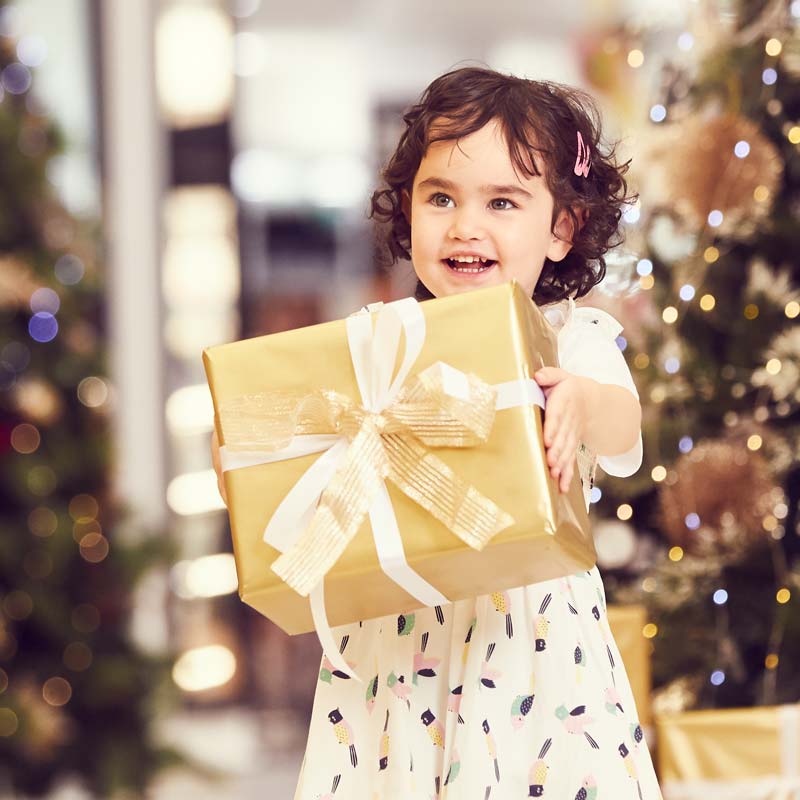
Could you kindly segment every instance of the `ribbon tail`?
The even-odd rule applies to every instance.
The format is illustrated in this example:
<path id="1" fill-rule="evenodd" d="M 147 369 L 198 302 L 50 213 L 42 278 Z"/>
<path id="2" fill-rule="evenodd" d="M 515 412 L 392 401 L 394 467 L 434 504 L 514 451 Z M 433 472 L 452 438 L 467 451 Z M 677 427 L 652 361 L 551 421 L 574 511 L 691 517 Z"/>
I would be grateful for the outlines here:
<path id="1" fill-rule="evenodd" d="M 369 511 L 369 515 L 377 554 L 383 572 L 393 581 L 418 601 L 429 607 L 449 604 L 450 600 L 429 583 L 410 566 L 406 558 L 396 518 L 385 482 L 381 487 Z"/>
<path id="2" fill-rule="evenodd" d="M 347 663 L 335 643 L 332 630 L 328 621 L 324 597 L 324 578 L 310 591 L 310 604 L 314 626 L 324 654 L 335 668 L 346 674 L 358 682 L 363 684 L 363 680 L 358 675 Z"/>
<path id="3" fill-rule="evenodd" d="M 367 423 L 361 429 L 348 447 L 344 458 L 322 494 L 310 525 L 301 533 L 292 546 L 270 565 L 273 571 L 302 596 L 307 596 L 335 563 L 355 535 L 366 515 L 389 468 L 381 437 L 373 423 Z"/>
<path id="4" fill-rule="evenodd" d="M 306 528 L 323 492 L 346 454 L 348 443 L 340 437 L 336 443 L 314 462 L 287 494 L 278 506 L 266 527 L 262 539 L 283 554 L 293 546 Z"/>

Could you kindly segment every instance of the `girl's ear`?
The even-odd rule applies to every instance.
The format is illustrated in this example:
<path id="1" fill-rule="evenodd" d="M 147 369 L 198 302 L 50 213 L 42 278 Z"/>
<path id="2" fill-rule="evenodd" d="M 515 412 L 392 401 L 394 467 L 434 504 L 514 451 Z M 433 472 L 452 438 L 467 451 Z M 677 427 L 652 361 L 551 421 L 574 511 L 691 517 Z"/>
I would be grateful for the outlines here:
<path id="1" fill-rule="evenodd" d="M 404 188 L 401 192 L 401 208 L 402 212 L 406 219 L 409 225 L 411 224 L 411 198 L 407 190 Z"/>
<path id="2" fill-rule="evenodd" d="M 575 224 L 568 210 L 564 208 L 559 213 L 554 225 L 550 243 L 547 253 L 547 257 L 550 261 L 557 262 L 563 260 L 572 248 L 572 244 L 575 233 Z M 573 206 L 572 209 L 578 221 L 578 231 L 582 228 L 588 218 L 588 209 L 578 206 Z"/>

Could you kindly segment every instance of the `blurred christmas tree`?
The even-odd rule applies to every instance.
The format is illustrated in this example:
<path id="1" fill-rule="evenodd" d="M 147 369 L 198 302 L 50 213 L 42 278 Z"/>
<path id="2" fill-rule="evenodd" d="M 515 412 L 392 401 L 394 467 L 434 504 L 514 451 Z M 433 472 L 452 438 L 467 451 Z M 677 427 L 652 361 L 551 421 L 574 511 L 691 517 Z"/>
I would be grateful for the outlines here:
<path id="1" fill-rule="evenodd" d="M 139 796 L 158 767 L 172 757 L 154 744 L 149 726 L 157 698 L 163 700 L 169 685 L 167 663 L 141 654 L 126 637 L 132 591 L 139 575 L 166 556 L 158 539 L 123 535 L 124 521 L 109 492 L 110 445 L 108 415 L 112 397 L 105 376 L 102 324 L 102 277 L 95 262 L 94 233 L 68 215 L 55 198 L 46 175 L 49 159 L 60 149 L 58 132 L 37 106 L 29 69 L 15 58 L 13 39 L 0 36 L 0 415 L 0 790 L 40 794 L 65 775 L 78 778 L 97 796 L 110 798 L 126 788 Z"/>
<path id="2" fill-rule="evenodd" d="M 622 556 L 607 581 L 610 594 L 619 601 L 642 600 L 649 609 L 657 708 L 729 707 L 794 702 L 800 694 L 800 533 L 797 516 L 800 493 L 800 259 L 800 2 L 708 2 L 697 3 L 692 21 L 676 39 L 675 57 L 660 70 L 662 79 L 636 152 L 641 208 L 634 210 L 628 241 L 640 255 L 626 322 L 627 352 L 644 408 L 645 463 L 636 477 L 604 484 L 600 512 L 619 519 L 598 523 L 601 545 L 612 551 L 629 546 L 633 525 L 640 536 L 639 555 Z M 645 48 L 640 29 L 635 47 Z"/>

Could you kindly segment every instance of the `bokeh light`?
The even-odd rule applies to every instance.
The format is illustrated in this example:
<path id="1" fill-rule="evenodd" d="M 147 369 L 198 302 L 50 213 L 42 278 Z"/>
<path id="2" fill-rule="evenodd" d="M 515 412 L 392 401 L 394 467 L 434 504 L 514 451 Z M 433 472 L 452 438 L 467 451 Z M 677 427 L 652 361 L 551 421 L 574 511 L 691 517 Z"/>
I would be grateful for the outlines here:
<path id="1" fill-rule="evenodd" d="M 109 550 L 109 544 L 107 539 L 102 534 L 95 532 L 86 534 L 79 542 L 80 554 L 86 561 L 93 564 L 102 562 L 107 557 Z"/>
<path id="2" fill-rule="evenodd" d="M 28 618 L 32 612 L 34 607 L 33 601 L 30 594 L 20 589 L 15 589 L 6 594 L 2 602 L 2 609 L 8 618 L 18 621 Z"/>
<path id="3" fill-rule="evenodd" d="M 5 91 L 13 95 L 22 95 L 31 87 L 32 81 L 32 76 L 30 71 L 26 65 L 18 62 L 13 62 L 5 67 L 0 75 L 0 82 Z"/>
<path id="4" fill-rule="evenodd" d="M 73 520 L 77 522 L 84 522 L 96 519 L 99 512 L 99 507 L 96 499 L 92 496 L 88 494 L 78 494 L 71 499 L 68 507 L 69 513 Z"/>
<path id="5" fill-rule="evenodd" d="M 633 68 L 638 68 L 642 66 L 644 62 L 644 55 L 642 51 L 638 49 L 633 49 L 628 53 L 627 60 L 628 64 Z"/>
<path id="6" fill-rule="evenodd" d="M 640 259 L 637 263 L 636 270 L 637 274 L 641 276 L 650 275 L 653 270 L 653 265 L 651 259 Z"/>
<path id="7" fill-rule="evenodd" d="M 48 679 L 44 684 L 42 690 L 42 694 L 45 701 L 50 705 L 57 707 L 65 705 L 70 699 L 72 695 L 72 688 L 69 682 L 62 677 L 56 676 Z"/>
<path id="8" fill-rule="evenodd" d="M 21 38 L 17 44 L 16 51 L 18 60 L 29 67 L 37 67 L 42 65 L 46 60 L 48 53 L 48 49 L 47 44 L 43 37 L 36 35 L 26 35 Z"/>
<path id="9" fill-rule="evenodd" d="M 674 374 L 678 372 L 680 368 L 680 360 L 676 357 L 673 356 L 666 359 L 664 363 L 665 371 L 669 374 Z"/>
<path id="10" fill-rule="evenodd" d="M 45 506 L 38 506 L 29 513 L 27 522 L 30 532 L 36 536 L 44 538 L 50 536 L 56 531 L 58 523 L 58 518 L 53 510 Z"/>
<path id="11" fill-rule="evenodd" d="M 53 340 L 58 332 L 58 323 L 55 317 L 49 312 L 37 312 L 31 318 L 28 325 L 28 328 L 31 338 L 40 343 L 45 343 Z"/>
<path id="12" fill-rule="evenodd" d="M 632 506 L 626 503 L 620 505 L 617 509 L 617 515 L 619 519 L 624 521 L 629 519 L 632 517 L 633 511 Z"/>
<path id="13" fill-rule="evenodd" d="M 70 286 L 77 284 L 83 277 L 85 273 L 85 267 L 81 259 L 71 254 L 67 254 L 60 257 L 56 262 L 54 267 L 54 271 L 57 278 L 63 285 Z"/>
<path id="14" fill-rule="evenodd" d="M 714 603 L 718 605 L 722 605 L 728 602 L 728 592 L 724 589 L 717 589 L 713 594 L 712 598 Z"/>
<path id="15" fill-rule="evenodd" d="M 28 489 L 32 494 L 40 497 L 44 497 L 50 494 L 55 488 L 58 482 L 56 475 L 52 468 L 46 465 L 38 465 L 31 468 L 28 472 L 26 481 Z"/>
<path id="16" fill-rule="evenodd" d="M 30 300 L 30 305 L 31 311 L 35 313 L 42 312 L 54 315 L 57 313 L 60 307 L 60 299 L 58 295 L 54 290 L 47 288 L 39 288 L 32 293 Z"/>
<path id="17" fill-rule="evenodd" d="M 228 682 L 234 676 L 236 669 L 236 658 L 230 649 L 222 645 L 209 645 L 192 649 L 182 654 L 175 663 L 172 674 L 174 682 L 183 690 L 189 692 L 201 691 L 220 686 Z"/>
<path id="18" fill-rule="evenodd" d="M 700 306 L 703 311 L 712 311 L 716 304 L 716 301 L 713 295 L 709 294 L 704 294 L 700 300 Z"/>
<path id="19" fill-rule="evenodd" d="M 38 449 L 41 442 L 41 438 L 38 430 L 35 426 L 28 423 L 21 423 L 13 428 L 11 433 L 10 440 L 11 446 L 17 453 L 24 454 L 29 454 L 33 453 Z"/>
<path id="20" fill-rule="evenodd" d="M 97 408 L 103 405 L 107 401 L 109 392 L 108 386 L 105 381 L 97 377 L 91 376 L 81 380 L 78 386 L 77 391 L 78 398 L 82 404 L 90 408 Z"/>

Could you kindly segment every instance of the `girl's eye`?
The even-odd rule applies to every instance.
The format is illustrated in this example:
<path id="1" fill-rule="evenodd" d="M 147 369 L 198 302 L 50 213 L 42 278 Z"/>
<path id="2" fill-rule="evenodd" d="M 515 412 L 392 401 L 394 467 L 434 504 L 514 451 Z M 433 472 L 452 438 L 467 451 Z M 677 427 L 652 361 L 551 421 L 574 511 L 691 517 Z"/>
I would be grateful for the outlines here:
<path id="1" fill-rule="evenodd" d="M 446 202 L 451 199 L 445 194 L 441 193 L 436 193 L 429 199 L 433 204 L 438 207 L 444 207 L 446 206 L 438 201 L 443 198 Z"/>
<path id="2" fill-rule="evenodd" d="M 495 203 L 504 203 L 508 204 L 507 206 L 498 208 L 493 206 L 494 210 L 505 210 L 509 208 L 517 208 L 516 204 L 506 198 L 496 198 L 490 202 Z"/>

